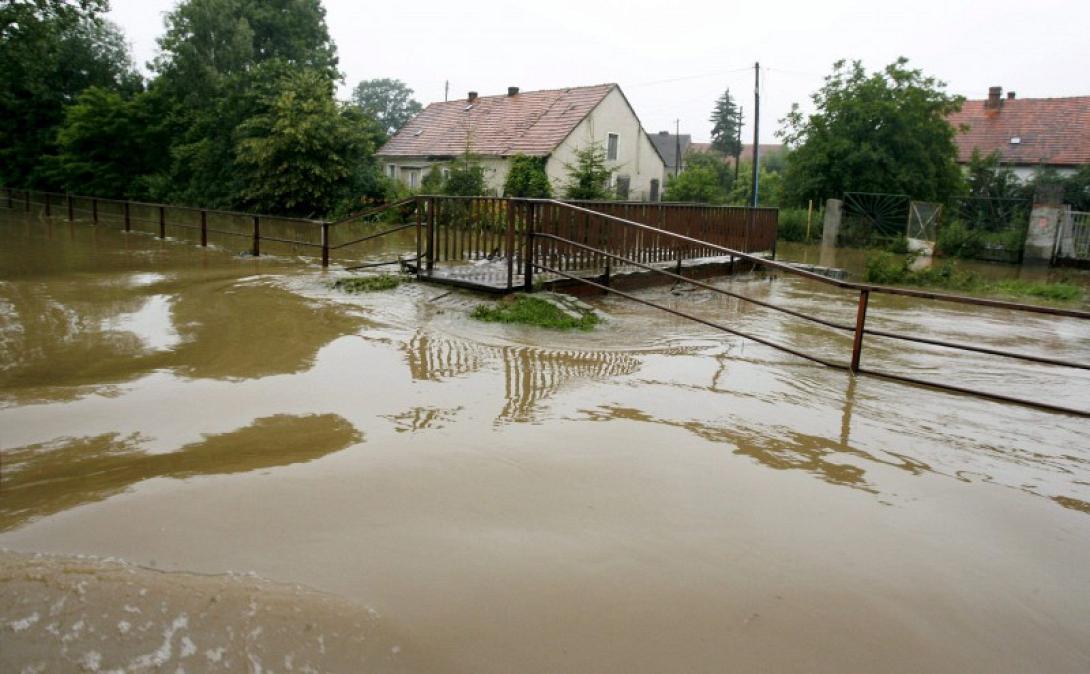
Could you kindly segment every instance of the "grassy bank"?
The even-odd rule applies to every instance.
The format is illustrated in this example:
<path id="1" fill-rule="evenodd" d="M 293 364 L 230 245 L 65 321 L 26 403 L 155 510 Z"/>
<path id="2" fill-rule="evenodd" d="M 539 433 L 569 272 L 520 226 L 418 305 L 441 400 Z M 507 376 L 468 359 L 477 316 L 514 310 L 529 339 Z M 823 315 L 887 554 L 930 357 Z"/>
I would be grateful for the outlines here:
<path id="1" fill-rule="evenodd" d="M 382 291 L 398 287 L 403 280 L 400 276 L 389 274 L 385 275 L 362 276 L 343 278 L 337 280 L 331 284 L 331 288 L 348 293 L 356 293 Z"/>
<path id="2" fill-rule="evenodd" d="M 592 329 L 599 321 L 598 316 L 591 312 L 581 313 L 578 318 L 547 301 L 537 297 L 519 295 L 509 300 L 505 300 L 493 305 L 478 305 L 471 313 L 472 318 L 487 322 L 492 322 L 531 325 L 545 328 L 563 330 L 577 329 L 586 331 Z"/>
<path id="3" fill-rule="evenodd" d="M 899 256 L 884 251 L 867 257 L 864 280 L 870 283 L 897 286 L 911 286 L 943 289 L 952 292 L 979 295 L 991 295 L 1066 303 L 1080 301 L 1084 296 L 1083 287 L 1065 281 L 1053 282 L 1028 281 L 1019 279 L 995 281 L 980 278 L 976 274 L 958 269 L 955 263 L 948 263 L 912 271 L 913 256 Z"/>

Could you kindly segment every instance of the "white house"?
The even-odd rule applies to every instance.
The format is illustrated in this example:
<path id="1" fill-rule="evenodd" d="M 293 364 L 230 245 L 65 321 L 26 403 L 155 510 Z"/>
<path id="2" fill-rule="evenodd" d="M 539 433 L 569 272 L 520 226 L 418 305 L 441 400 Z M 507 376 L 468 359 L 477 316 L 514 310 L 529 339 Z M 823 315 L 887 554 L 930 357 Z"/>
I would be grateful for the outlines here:
<path id="1" fill-rule="evenodd" d="M 612 171 L 611 186 L 621 198 L 636 200 L 658 200 L 663 183 L 665 164 L 618 84 L 523 92 L 512 86 L 506 95 L 480 96 L 471 91 L 466 99 L 432 103 L 392 136 L 377 153 L 386 175 L 416 189 L 433 165 L 444 165 L 469 151 L 484 165 L 489 188 L 501 195 L 512 157 L 519 154 L 546 158 L 545 169 L 556 194 L 561 195 L 567 176 L 566 165 L 575 163 L 577 151 L 598 142 L 607 153 L 606 164 Z"/>

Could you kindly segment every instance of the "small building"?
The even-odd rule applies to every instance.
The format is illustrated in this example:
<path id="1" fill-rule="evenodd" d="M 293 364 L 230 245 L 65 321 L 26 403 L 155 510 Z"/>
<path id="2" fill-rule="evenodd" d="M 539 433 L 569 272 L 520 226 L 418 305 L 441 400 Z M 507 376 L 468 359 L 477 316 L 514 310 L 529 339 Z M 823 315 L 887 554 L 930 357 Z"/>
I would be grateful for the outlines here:
<path id="1" fill-rule="evenodd" d="M 470 91 L 466 99 L 432 103 L 402 127 L 376 154 L 386 175 L 416 190 L 432 166 L 445 166 L 468 151 L 484 166 L 489 189 L 500 195 L 510 167 L 510 158 L 519 154 L 545 158 L 545 169 L 556 194 L 560 195 L 567 178 L 567 165 L 576 163 L 576 152 L 597 142 L 606 152 L 606 164 L 611 170 L 610 188 L 622 199 L 658 201 L 665 174 L 665 162 L 650 140 L 634 110 L 616 83 L 526 92 L 510 86 L 506 95 L 482 96 Z"/>
<path id="2" fill-rule="evenodd" d="M 1002 87 L 992 86 L 987 99 L 965 101 L 960 111 L 949 115 L 948 120 L 959 132 L 956 137 L 959 164 L 968 165 L 975 149 L 985 156 L 997 151 L 1003 164 L 1008 165 L 1019 179 L 1026 180 L 1040 167 L 1050 167 L 1067 176 L 1090 163 L 1090 96 L 1055 98 L 1017 98 L 1013 90 L 1004 97 Z"/>
<path id="3" fill-rule="evenodd" d="M 691 134 L 672 134 L 667 131 L 660 131 L 650 137 L 652 142 L 665 162 L 666 179 L 675 176 L 686 169 L 685 159 L 692 145 Z"/>

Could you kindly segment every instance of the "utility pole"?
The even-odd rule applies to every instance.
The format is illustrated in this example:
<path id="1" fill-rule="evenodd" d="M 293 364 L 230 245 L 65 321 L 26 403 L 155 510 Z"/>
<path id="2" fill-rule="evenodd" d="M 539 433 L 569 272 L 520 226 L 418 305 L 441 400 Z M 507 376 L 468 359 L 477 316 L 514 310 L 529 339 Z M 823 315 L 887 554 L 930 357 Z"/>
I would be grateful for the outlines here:
<path id="1" fill-rule="evenodd" d="M 734 156 L 735 160 L 734 175 L 735 184 L 739 177 L 741 152 L 742 150 L 741 135 L 743 120 L 743 108 L 739 105 L 737 114 L 736 137 L 736 147 Z"/>
<path id="2" fill-rule="evenodd" d="M 759 199 L 759 123 L 760 87 L 760 69 L 759 62 L 755 62 L 755 84 L 754 95 L 755 99 L 754 118 L 753 155 L 752 180 L 752 207 L 758 207 Z"/>
<path id="3" fill-rule="evenodd" d="M 677 178 L 679 173 L 679 167 L 681 162 L 680 151 L 680 142 L 679 119 L 675 119 L 675 178 Z"/>
<path id="4" fill-rule="evenodd" d="M 444 100 L 445 102 L 449 101 L 449 80 L 445 80 L 444 93 Z"/>

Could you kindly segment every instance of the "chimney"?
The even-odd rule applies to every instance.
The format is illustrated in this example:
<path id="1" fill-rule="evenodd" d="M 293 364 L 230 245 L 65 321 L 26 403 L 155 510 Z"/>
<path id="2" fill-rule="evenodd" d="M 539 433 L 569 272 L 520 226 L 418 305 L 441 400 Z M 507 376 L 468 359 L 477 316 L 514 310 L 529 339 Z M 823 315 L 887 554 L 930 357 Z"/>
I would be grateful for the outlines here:
<path id="1" fill-rule="evenodd" d="M 467 98 L 470 103 L 474 102 L 477 98 L 478 96 L 478 92 L 474 91 L 469 91 L 468 94 Z"/>
<path id="2" fill-rule="evenodd" d="M 1014 100 L 1016 97 L 1016 92 L 1012 91 L 1008 91 L 1006 96 L 1007 100 Z"/>
<path id="3" fill-rule="evenodd" d="M 513 86 L 509 86 L 507 90 L 507 95 L 510 96 L 508 97 L 517 95 L 519 92 L 519 87 Z"/>
<path id="4" fill-rule="evenodd" d="M 986 109 L 998 110 L 1001 104 L 1002 86 L 993 86 L 989 88 L 989 93 L 988 98 L 984 105 Z"/>

